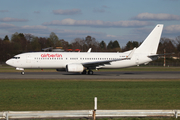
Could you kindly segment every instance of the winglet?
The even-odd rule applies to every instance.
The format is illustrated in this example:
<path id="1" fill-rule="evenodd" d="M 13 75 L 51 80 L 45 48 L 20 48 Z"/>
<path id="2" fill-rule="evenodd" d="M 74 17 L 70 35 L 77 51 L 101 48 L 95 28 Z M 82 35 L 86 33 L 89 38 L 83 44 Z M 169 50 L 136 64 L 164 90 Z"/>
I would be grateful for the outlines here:
<path id="1" fill-rule="evenodd" d="M 88 48 L 90 49 L 86 52 L 90 53 L 92 48 Z"/>
<path id="2" fill-rule="evenodd" d="M 131 58 L 133 55 L 136 49 L 137 48 L 134 48 L 127 57 L 127 58 L 131 59 Z"/>

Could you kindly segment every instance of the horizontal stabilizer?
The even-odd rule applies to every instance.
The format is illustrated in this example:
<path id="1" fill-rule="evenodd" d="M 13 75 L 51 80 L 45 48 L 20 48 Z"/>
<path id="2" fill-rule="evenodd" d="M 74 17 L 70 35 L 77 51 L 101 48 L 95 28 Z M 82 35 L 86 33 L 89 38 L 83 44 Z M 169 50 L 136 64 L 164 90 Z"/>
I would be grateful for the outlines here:
<path id="1" fill-rule="evenodd" d="M 166 54 L 162 54 L 150 55 L 147 57 L 155 57 L 167 55 L 172 55 L 176 53 L 164 53 Z"/>

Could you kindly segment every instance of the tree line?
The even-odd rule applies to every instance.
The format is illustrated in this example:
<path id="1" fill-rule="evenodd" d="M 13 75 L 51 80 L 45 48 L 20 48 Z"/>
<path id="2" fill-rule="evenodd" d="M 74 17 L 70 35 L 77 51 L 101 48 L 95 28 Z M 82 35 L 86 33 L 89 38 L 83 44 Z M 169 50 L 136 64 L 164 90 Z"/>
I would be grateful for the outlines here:
<path id="1" fill-rule="evenodd" d="M 134 47 L 138 47 L 141 43 L 140 43 L 136 41 L 128 41 L 125 46 L 120 46 L 119 42 L 116 40 L 111 40 L 106 46 L 106 44 L 103 40 L 99 43 L 94 37 L 88 36 L 84 38 L 76 38 L 72 41 L 69 43 L 70 42 L 63 40 L 65 39 L 59 39 L 57 35 L 53 32 L 50 33 L 49 37 L 39 37 L 29 34 L 17 33 L 17 32 L 13 34 L 12 35 L 10 39 L 7 35 L 3 38 L 0 38 L 0 62 L 4 62 L 8 59 L 13 57 L 14 55 L 26 52 L 33 52 L 42 51 L 43 48 L 54 47 L 52 48 L 61 47 L 65 50 L 70 49 L 79 49 L 83 52 L 85 52 L 90 48 L 92 48 L 92 52 L 118 52 L 116 51 L 122 52 L 133 49 Z M 166 53 L 176 53 L 176 57 L 177 55 L 179 58 L 180 48 L 180 36 L 179 36 L 174 40 L 175 39 L 165 38 L 161 38 L 161 40 L 159 44 L 158 53 L 161 54 L 164 52 L 164 48 L 166 51 Z"/>

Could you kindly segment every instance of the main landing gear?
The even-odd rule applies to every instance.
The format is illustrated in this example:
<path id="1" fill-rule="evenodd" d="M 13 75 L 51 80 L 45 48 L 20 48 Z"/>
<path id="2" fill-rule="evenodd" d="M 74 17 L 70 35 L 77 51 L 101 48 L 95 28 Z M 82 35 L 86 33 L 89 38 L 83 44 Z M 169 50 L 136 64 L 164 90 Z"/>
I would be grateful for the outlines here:
<path id="1" fill-rule="evenodd" d="M 93 71 L 92 70 L 88 70 L 88 76 L 89 75 L 93 75 Z M 86 74 L 87 72 L 86 70 L 83 70 L 82 74 Z"/>
<path id="2" fill-rule="evenodd" d="M 83 70 L 82 74 L 86 74 L 88 72 L 85 70 Z"/>
<path id="3" fill-rule="evenodd" d="M 91 70 L 89 70 L 88 73 L 89 75 L 93 75 L 93 71 Z"/>

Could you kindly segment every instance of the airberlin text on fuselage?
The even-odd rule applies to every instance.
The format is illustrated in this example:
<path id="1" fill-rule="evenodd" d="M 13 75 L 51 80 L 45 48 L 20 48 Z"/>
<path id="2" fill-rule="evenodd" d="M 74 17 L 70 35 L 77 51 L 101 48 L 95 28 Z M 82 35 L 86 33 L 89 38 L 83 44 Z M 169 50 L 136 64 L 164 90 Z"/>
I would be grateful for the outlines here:
<path id="1" fill-rule="evenodd" d="M 62 55 L 60 54 L 41 54 L 41 57 L 44 57 L 42 58 L 47 57 L 62 57 Z"/>

